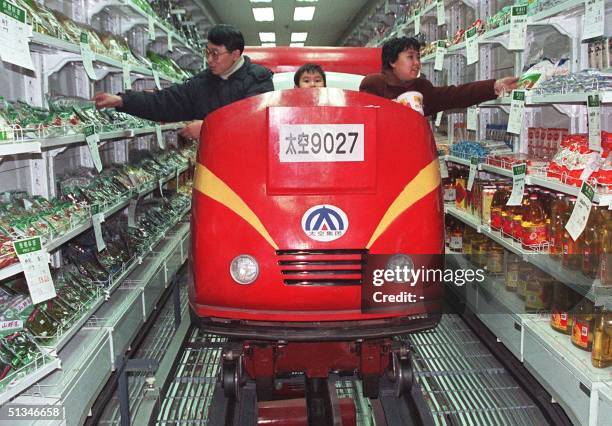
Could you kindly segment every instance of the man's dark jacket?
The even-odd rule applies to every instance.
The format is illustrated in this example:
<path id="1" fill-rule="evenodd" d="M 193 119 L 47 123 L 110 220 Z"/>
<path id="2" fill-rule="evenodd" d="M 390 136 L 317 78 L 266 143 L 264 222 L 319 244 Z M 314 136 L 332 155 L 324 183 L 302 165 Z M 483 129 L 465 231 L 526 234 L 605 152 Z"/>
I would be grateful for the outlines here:
<path id="1" fill-rule="evenodd" d="M 245 98 L 274 90 L 272 80 L 272 72 L 265 67 L 252 63 L 248 57 L 244 56 L 244 64 L 225 80 L 213 75 L 208 69 L 182 84 L 175 85 L 156 92 L 143 92 L 129 91 L 121 95 L 123 103 L 122 107 L 116 110 L 154 121 L 172 122 L 203 119 L 211 112 L 221 107 Z"/>

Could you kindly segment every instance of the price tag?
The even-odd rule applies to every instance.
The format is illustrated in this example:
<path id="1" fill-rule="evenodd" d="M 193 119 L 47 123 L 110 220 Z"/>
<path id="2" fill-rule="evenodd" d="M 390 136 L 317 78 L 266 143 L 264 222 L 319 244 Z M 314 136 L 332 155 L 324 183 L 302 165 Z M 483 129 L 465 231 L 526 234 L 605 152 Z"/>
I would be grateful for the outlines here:
<path id="1" fill-rule="evenodd" d="M 525 90 L 513 90 L 512 95 L 511 108 L 508 121 L 507 132 L 515 134 L 520 134 L 522 130 L 522 126 L 523 122 L 525 105 Z"/>
<path id="2" fill-rule="evenodd" d="M 477 131 L 477 120 L 478 108 L 476 107 L 468 107 L 467 110 L 467 129 L 470 130 Z"/>
<path id="3" fill-rule="evenodd" d="M 447 51 L 446 45 L 444 41 L 439 41 L 437 42 L 435 58 L 434 70 L 437 71 L 442 71 L 443 68 L 444 58 Z"/>
<path id="4" fill-rule="evenodd" d="M 605 7 L 604 0 L 585 0 L 585 9 L 584 28 L 582 40 L 585 40 L 604 36 L 605 24 Z"/>
<path id="5" fill-rule="evenodd" d="M 107 248 L 102 234 L 101 223 L 105 221 L 104 213 L 98 213 L 92 215 L 92 221 L 97 249 L 99 253 L 101 251 Z"/>
<path id="6" fill-rule="evenodd" d="M 445 24 L 445 9 L 444 0 L 437 0 L 436 9 L 437 7 L 437 26 L 441 26 Z"/>
<path id="7" fill-rule="evenodd" d="M 420 33 L 420 19 L 421 19 L 420 15 L 420 11 L 415 11 L 414 16 L 414 28 L 415 26 L 414 34 L 416 35 Z"/>
<path id="8" fill-rule="evenodd" d="M 435 126 L 438 127 L 440 126 L 442 120 L 443 112 L 444 111 L 441 111 L 436 114 L 435 122 Z"/>
<path id="9" fill-rule="evenodd" d="M 523 199 L 524 193 L 525 180 L 526 172 L 526 163 L 521 164 L 513 165 L 512 169 L 513 173 L 513 184 L 512 191 L 511 195 L 506 204 L 508 206 L 517 206 L 521 205 Z"/>
<path id="10" fill-rule="evenodd" d="M 96 133 L 93 125 L 85 127 L 85 137 L 94 165 L 99 173 L 103 168 L 101 158 L 100 156 L 98 143 L 100 140 L 99 134 Z"/>
<path id="11" fill-rule="evenodd" d="M 479 61 L 479 57 L 478 36 L 477 32 L 477 28 L 474 27 L 465 33 L 465 37 L 467 60 L 467 65 L 470 65 Z"/>
<path id="12" fill-rule="evenodd" d="M 97 79 L 93 65 L 94 55 L 88 42 L 88 35 L 86 32 L 82 32 L 80 36 L 80 48 L 83 64 L 88 77 L 92 80 L 96 80 Z"/>
<path id="13" fill-rule="evenodd" d="M 164 178 L 160 178 L 158 181 L 158 187 L 160 195 L 160 197 L 164 198 L 163 192 Z"/>
<path id="14" fill-rule="evenodd" d="M 26 24 L 26 11 L 5 0 L 0 0 L 0 57 L 3 61 L 34 71 L 33 65 L 29 48 L 29 39 L 32 35 L 32 27 Z"/>
<path id="15" fill-rule="evenodd" d="M 527 19 L 527 4 L 522 6 L 512 6 L 511 11 L 511 18 L 509 39 L 508 50 L 524 50 L 526 41 Z"/>
<path id="16" fill-rule="evenodd" d="M 167 50 L 171 52 L 173 52 L 173 45 L 172 34 L 173 33 L 169 32 L 167 34 Z"/>
<path id="17" fill-rule="evenodd" d="M 123 89 L 126 90 L 130 90 L 131 88 L 131 79 L 130 74 L 131 68 L 130 64 L 128 60 L 128 54 L 124 52 L 123 57 L 122 65 L 123 85 Z"/>
<path id="18" fill-rule="evenodd" d="M 158 90 L 161 89 L 160 79 L 159 76 L 158 65 L 156 64 L 152 64 L 152 72 L 155 84 Z"/>
<path id="19" fill-rule="evenodd" d="M 586 165 L 579 178 L 582 182 L 588 180 L 590 176 L 602 166 L 604 165 L 605 161 L 601 156 L 600 152 L 592 152 L 587 155 Z"/>
<path id="20" fill-rule="evenodd" d="M 22 266 L 32 301 L 34 305 L 56 297 L 55 288 L 49 268 L 49 256 L 46 250 L 42 246 L 40 237 L 34 237 L 13 242 L 14 248 L 20 263 Z"/>
<path id="21" fill-rule="evenodd" d="M 439 161 L 441 176 L 442 179 L 448 178 L 449 176 L 448 170 L 444 156 L 439 156 Z"/>
<path id="22" fill-rule="evenodd" d="M 583 182 L 580 192 L 578 196 L 570 217 L 565 227 L 565 228 L 575 242 L 577 240 L 583 231 L 587 223 L 591 208 L 594 195 L 594 190 L 587 182 Z"/>
<path id="23" fill-rule="evenodd" d="M 136 210 L 138 202 L 138 201 L 134 199 L 130 201 L 128 208 L 128 226 L 131 227 L 135 227 L 136 225 Z"/>
<path id="24" fill-rule="evenodd" d="M 156 37 L 155 32 L 155 21 L 153 16 L 152 15 L 148 15 L 148 36 L 149 40 L 155 40 Z"/>
<path id="25" fill-rule="evenodd" d="M 596 151 L 601 151 L 601 134 L 600 111 L 600 100 L 598 94 L 589 94 L 587 97 L 588 125 L 589 133 L 589 149 Z"/>
<path id="26" fill-rule="evenodd" d="M 476 157 L 472 157 L 470 162 L 470 166 L 468 179 L 467 188 L 468 191 L 471 191 L 478 168 L 479 159 Z"/>
<path id="27" fill-rule="evenodd" d="M 177 192 L 179 188 L 180 172 L 178 166 L 175 173 L 176 188 Z"/>
<path id="28" fill-rule="evenodd" d="M 161 125 L 157 124 L 155 126 L 156 139 L 158 144 L 159 149 L 165 150 L 166 148 L 165 143 L 162 132 Z"/>
<path id="29" fill-rule="evenodd" d="M 23 321 L 14 319 L 12 320 L 6 320 L 0 321 L 0 336 L 10 334 L 13 332 L 18 331 L 23 329 Z"/>

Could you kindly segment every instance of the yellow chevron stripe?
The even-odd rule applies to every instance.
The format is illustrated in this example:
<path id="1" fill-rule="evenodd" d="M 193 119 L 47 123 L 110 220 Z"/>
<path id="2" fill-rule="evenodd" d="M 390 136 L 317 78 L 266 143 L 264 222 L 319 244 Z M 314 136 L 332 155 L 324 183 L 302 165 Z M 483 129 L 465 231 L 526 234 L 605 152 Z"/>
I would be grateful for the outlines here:
<path id="1" fill-rule="evenodd" d="M 385 213 L 367 245 L 366 248 L 369 249 L 379 237 L 397 217 L 415 203 L 427 195 L 440 185 L 440 175 L 438 159 L 436 158 L 416 175 L 414 179 L 409 182 L 392 203 Z"/>
<path id="2" fill-rule="evenodd" d="M 193 187 L 198 191 L 224 205 L 237 214 L 250 224 L 262 237 L 267 240 L 276 251 L 278 247 L 258 217 L 240 197 L 226 184 L 203 165 L 196 163 L 196 167 Z"/>

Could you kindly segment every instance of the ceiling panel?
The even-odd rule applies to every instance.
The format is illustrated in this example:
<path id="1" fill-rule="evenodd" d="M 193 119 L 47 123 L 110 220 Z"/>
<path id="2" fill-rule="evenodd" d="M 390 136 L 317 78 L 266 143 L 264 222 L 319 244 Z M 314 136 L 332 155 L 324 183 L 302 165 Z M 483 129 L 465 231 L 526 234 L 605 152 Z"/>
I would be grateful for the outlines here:
<path id="1" fill-rule="evenodd" d="M 315 2 L 301 2 L 294 0 L 273 0 L 269 3 L 252 3 L 248 0 L 208 0 L 207 2 L 214 10 L 221 22 L 234 25 L 242 31 L 247 45 L 260 45 L 259 32 L 275 32 L 277 46 L 288 46 L 292 32 L 308 32 L 305 46 L 335 46 L 339 38 L 345 31 L 350 23 L 360 11 L 370 0 L 319 0 Z M 252 11 L 252 7 L 273 7 L 275 20 L 271 22 L 255 22 Z M 297 6 L 316 6 L 313 21 L 293 21 L 294 8 Z"/>

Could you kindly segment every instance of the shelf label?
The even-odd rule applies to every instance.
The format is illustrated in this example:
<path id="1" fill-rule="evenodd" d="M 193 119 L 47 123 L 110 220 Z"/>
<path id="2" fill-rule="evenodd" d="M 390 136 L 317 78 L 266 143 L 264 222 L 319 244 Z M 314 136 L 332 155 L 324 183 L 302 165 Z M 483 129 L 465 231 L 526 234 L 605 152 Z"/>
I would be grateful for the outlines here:
<path id="1" fill-rule="evenodd" d="M 525 48 L 527 24 L 527 4 L 522 6 L 512 6 L 511 11 L 511 18 L 509 39 L 508 50 L 524 50 Z"/>
<path id="2" fill-rule="evenodd" d="M 441 26 L 445 24 L 445 9 L 444 0 L 437 0 L 436 9 L 437 7 L 437 26 Z"/>
<path id="3" fill-rule="evenodd" d="M 156 37 L 155 32 L 155 21 L 153 16 L 152 15 L 148 15 L 148 36 L 149 40 L 155 40 Z"/>
<path id="4" fill-rule="evenodd" d="M 135 227 L 136 225 L 136 210 L 138 202 L 136 199 L 132 199 L 129 204 L 128 209 L 128 226 L 131 227 Z"/>
<path id="5" fill-rule="evenodd" d="M 437 44 L 435 56 L 434 70 L 437 71 L 442 71 L 443 69 L 444 58 L 446 54 L 447 50 L 445 41 L 438 41 Z"/>
<path id="6" fill-rule="evenodd" d="M 21 320 L 14 319 L 12 320 L 6 320 L 0 321 L 0 336 L 6 335 L 16 331 L 22 330 L 23 328 L 23 321 Z"/>
<path id="7" fill-rule="evenodd" d="M 477 125 L 477 120 L 478 108 L 474 106 L 467 108 L 467 129 L 470 130 L 477 131 L 478 126 Z"/>
<path id="8" fill-rule="evenodd" d="M 80 37 L 80 50 L 84 67 L 87 75 L 92 81 L 97 79 L 93 65 L 94 55 L 88 42 L 88 33 L 84 32 L 81 32 Z"/>
<path id="9" fill-rule="evenodd" d="M 421 19 L 420 15 L 420 11 L 415 11 L 414 16 L 414 28 L 415 26 L 414 34 L 416 35 L 420 33 L 420 19 Z"/>
<path id="10" fill-rule="evenodd" d="M 180 171 L 178 167 L 176 169 L 175 175 L 176 187 L 176 191 L 180 190 L 179 189 Z"/>
<path id="11" fill-rule="evenodd" d="M 507 132 L 515 134 L 520 134 L 522 130 L 523 124 L 525 104 L 525 90 L 512 90 L 512 96 L 511 107 L 508 121 Z"/>
<path id="12" fill-rule="evenodd" d="M 442 119 L 443 113 L 443 111 L 441 111 L 436 114 L 435 122 L 435 126 L 437 127 L 440 127 Z"/>
<path id="13" fill-rule="evenodd" d="M 478 62 L 479 58 L 478 35 L 476 26 L 465 33 L 466 52 L 467 60 L 467 66 Z"/>
<path id="14" fill-rule="evenodd" d="M 29 39 L 32 35 L 32 27 L 26 24 L 26 11 L 5 0 L 0 0 L 0 57 L 3 61 L 34 71 L 29 46 Z"/>
<path id="15" fill-rule="evenodd" d="M 526 172 L 526 163 L 521 164 L 513 165 L 512 169 L 513 175 L 513 183 L 512 192 L 506 204 L 508 206 L 517 206 L 521 205 L 523 199 L 524 193 L 525 182 Z"/>
<path id="16" fill-rule="evenodd" d="M 158 144 L 159 149 L 165 150 L 166 148 L 165 143 L 162 132 L 161 125 L 157 124 L 155 126 L 156 139 Z"/>
<path id="17" fill-rule="evenodd" d="M 124 52 L 123 56 L 122 65 L 123 87 L 124 90 L 131 90 L 131 84 L 132 84 L 130 75 L 131 67 L 131 66 L 128 60 L 128 54 Z"/>
<path id="18" fill-rule="evenodd" d="M 605 22 L 605 9 L 604 0 L 585 0 L 585 9 L 584 28 L 582 40 L 586 40 L 599 37 L 604 36 Z"/>
<path id="19" fill-rule="evenodd" d="M 173 45 L 172 34 L 173 33 L 169 32 L 167 34 L 167 50 L 171 52 L 173 52 Z"/>
<path id="20" fill-rule="evenodd" d="M 34 237 L 13 242 L 14 248 L 20 263 L 22 266 L 32 301 L 34 305 L 56 297 L 56 292 L 48 264 L 49 260 L 49 256 L 46 250 L 42 246 L 40 237 Z"/>
<path id="21" fill-rule="evenodd" d="M 588 220 L 594 196 L 594 190 L 587 182 L 583 182 L 580 192 L 578 196 L 570 217 L 565 227 L 568 232 L 575 242 L 583 232 Z"/>
<path id="22" fill-rule="evenodd" d="M 101 223 L 105 221 L 104 213 L 97 213 L 92 215 L 92 221 L 97 248 L 98 252 L 100 252 L 105 249 L 106 249 L 106 245 L 102 234 Z"/>
<path id="23" fill-rule="evenodd" d="M 587 158 L 586 165 L 580 176 L 580 180 L 584 181 L 588 180 L 590 176 L 602 166 L 606 162 L 601 156 L 600 152 L 592 152 L 586 155 Z"/>
<path id="24" fill-rule="evenodd" d="M 151 69 L 153 76 L 156 88 L 159 90 L 161 89 L 160 79 L 159 76 L 158 65 L 154 63 Z"/>
<path id="25" fill-rule="evenodd" d="M 471 191 L 473 186 L 474 180 L 478 169 L 478 165 L 479 161 L 478 157 L 472 157 L 470 161 L 469 176 L 468 175 L 467 190 Z"/>
<path id="26" fill-rule="evenodd" d="M 448 178 L 449 176 L 448 170 L 444 156 L 439 156 L 439 161 L 441 176 L 442 179 Z"/>
<path id="27" fill-rule="evenodd" d="M 596 151 L 601 151 L 601 134 L 600 111 L 600 100 L 598 94 L 589 94 L 587 97 L 588 125 L 589 133 L 589 149 Z"/>
<path id="28" fill-rule="evenodd" d="M 98 143 L 100 140 L 99 134 L 96 133 L 93 125 L 85 127 L 84 131 L 86 140 L 94 165 L 99 173 L 103 168 L 101 158 L 100 156 Z"/>

